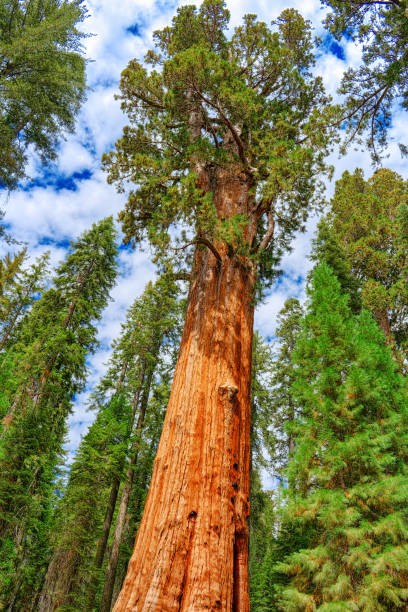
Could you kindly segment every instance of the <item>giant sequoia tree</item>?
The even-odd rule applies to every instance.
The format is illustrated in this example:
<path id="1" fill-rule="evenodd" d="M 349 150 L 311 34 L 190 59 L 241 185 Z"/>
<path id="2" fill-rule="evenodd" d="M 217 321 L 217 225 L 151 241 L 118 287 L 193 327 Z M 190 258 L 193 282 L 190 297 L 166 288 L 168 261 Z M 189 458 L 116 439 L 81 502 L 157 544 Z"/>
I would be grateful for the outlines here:
<path id="1" fill-rule="evenodd" d="M 160 257 L 166 257 L 175 235 L 184 261 L 193 263 L 187 312 L 179 357 L 147 502 L 125 583 L 114 610 L 226 609 L 247 610 L 247 540 L 251 359 L 254 295 L 258 272 L 263 279 L 270 277 L 273 265 L 307 217 L 332 134 L 327 126 L 336 122 L 319 78 L 312 76 L 313 57 L 310 27 L 294 9 L 285 11 L 270 27 L 248 14 L 227 40 L 225 33 L 230 15 L 221 0 L 205 0 L 198 11 L 193 5 L 179 9 L 170 26 L 154 33 L 156 48 L 146 53 L 146 67 L 133 59 L 123 73 L 121 82 L 122 106 L 130 120 L 114 150 L 104 161 L 111 182 L 124 189 L 126 182 L 135 183 L 121 218 L 128 242 L 148 238 Z"/>

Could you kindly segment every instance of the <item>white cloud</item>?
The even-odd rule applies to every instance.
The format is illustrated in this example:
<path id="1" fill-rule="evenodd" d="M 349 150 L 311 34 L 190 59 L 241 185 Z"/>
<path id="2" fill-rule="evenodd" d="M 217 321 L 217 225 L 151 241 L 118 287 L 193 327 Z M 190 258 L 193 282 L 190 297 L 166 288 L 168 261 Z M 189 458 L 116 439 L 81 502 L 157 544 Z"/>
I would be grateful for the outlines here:
<path id="1" fill-rule="evenodd" d="M 323 83 L 328 94 L 332 96 L 333 100 L 337 101 L 339 97 L 337 93 L 337 90 L 343 74 L 346 68 L 346 62 L 340 59 L 334 55 L 325 53 L 320 55 L 316 64 L 315 73 L 322 77 Z"/>
<path id="2" fill-rule="evenodd" d="M 87 148 L 77 141 L 73 139 L 70 139 L 62 144 L 58 160 L 58 170 L 65 175 L 71 175 L 78 172 L 95 167 L 95 159 Z"/>
<path id="3" fill-rule="evenodd" d="M 26 242 L 31 248 L 45 237 L 58 241 L 74 238 L 80 233 L 89 228 L 92 222 L 113 214 L 115 216 L 123 205 L 123 198 L 118 195 L 113 187 L 107 185 L 101 171 L 97 170 L 89 180 L 76 181 L 76 191 L 64 188 L 56 190 L 53 181 L 50 185 L 43 187 L 39 186 L 27 191 L 16 191 L 10 198 L 7 208 L 7 221 L 11 223 L 13 236 L 18 240 Z"/>

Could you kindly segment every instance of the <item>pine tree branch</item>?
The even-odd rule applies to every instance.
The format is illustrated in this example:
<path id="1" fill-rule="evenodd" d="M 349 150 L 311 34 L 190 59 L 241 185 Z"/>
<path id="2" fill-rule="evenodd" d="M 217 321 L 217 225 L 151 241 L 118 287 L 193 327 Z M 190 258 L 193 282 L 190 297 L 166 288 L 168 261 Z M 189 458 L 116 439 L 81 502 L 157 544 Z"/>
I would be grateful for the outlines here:
<path id="1" fill-rule="evenodd" d="M 242 162 L 247 169 L 249 165 L 245 156 L 244 147 L 243 143 L 237 132 L 223 111 L 219 102 L 216 103 L 211 100 L 202 94 L 193 81 L 193 86 L 194 90 L 201 100 L 213 108 L 218 111 L 222 120 L 227 127 L 231 134 L 237 146 L 238 150 L 239 157 Z"/>
<path id="2" fill-rule="evenodd" d="M 207 239 L 201 236 L 200 236 L 182 246 L 182 247 L 177 248 L 173 249 L 176 251 L 183 250 L 190 246 L 197 244 L 201 244 L 207 247 L 213 254 L 219 263 L 222 264 L 222 259 L 218 251 L 212 243 Z"/>
<path id="3" fill-rule="evenodd" d="M 261 250 L 265 250 L 268 246 L 274 235 L 275 223 L 274 215 L 273 214 L 274 210 L 269 210 L 268 215 L 268 225 L 266 233 L 260 244 L 259 249 Z"/>

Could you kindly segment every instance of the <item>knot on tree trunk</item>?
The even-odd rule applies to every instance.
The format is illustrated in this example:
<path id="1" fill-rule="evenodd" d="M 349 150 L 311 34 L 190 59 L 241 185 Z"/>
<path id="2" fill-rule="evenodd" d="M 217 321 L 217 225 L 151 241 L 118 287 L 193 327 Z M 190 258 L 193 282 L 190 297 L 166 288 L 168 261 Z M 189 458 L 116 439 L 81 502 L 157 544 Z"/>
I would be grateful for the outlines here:
<path id="1" fill-rule="evenodd" d="M 233 403 L 236 398 L 238 393 L 238 389 L 234 384 L 230 383 L 223 383 L 225 384 L 219 386 L 219 394 L 230 402 Z"/>

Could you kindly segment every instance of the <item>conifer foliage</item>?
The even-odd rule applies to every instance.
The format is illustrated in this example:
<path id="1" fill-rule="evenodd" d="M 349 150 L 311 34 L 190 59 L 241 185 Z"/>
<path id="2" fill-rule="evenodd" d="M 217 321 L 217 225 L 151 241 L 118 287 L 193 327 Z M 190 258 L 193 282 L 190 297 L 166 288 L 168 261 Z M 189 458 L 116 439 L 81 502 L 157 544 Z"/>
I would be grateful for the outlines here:
<path id="1" fill-rule="evenodd" d="M 367 142 L 375 160 L 379 159 L 379 154 L 386 143 L 387 130 L 391 125 L 393 106 L 396 100 L 405 111 L 408 106 L 408 63 L 405 51 L 408 40 L 407 0 L 322 0 L 322 4 L 327 5 L 331 10 L 326 20 L 326 25 L 332 34 L 340 41 L 343 37 L 357 41 L 363 48 L 361 67 L 348 69 L 343 76 L 340 91 L 347 95 L 345 108 L 344 119 L 348 127 L 351 140 L 356 134 L 360 135 L 367 129 L 368 133 Z M 408 153 L 407 142 L 402 142 L 399 147 L 404 154 Z"/>
<path id="2" fill-rule="evenodd" d="M 5 259 L 5 272 L 13 268 L 13 265 L 21 259 L 21 265 L 19 262 L 19 268 L 13 276 L 12 280 L 4 282 L 6 286 L 0 292 L 0 354 L 12 343 L 16 341 L 15 333 L 24 315 L 26 315 L 30 307 L 43 291 L 47 280 L 49 253 L 45 253 L 34 263 L 28 268 L 22 268 L 27 253 L 24 251 L 11 260 Z"/>
<path id="3" fill-rule="evenodd" d="M 301 414 L 301 407 L 293 395 L 292 387 L 295 377 L 294 367 L 292 357 L 300 328 L 303 312 L 299 301 L 295 298 L 288 298 L 278 316 L 276 334 L 279 346 L 271 364 L 272 371 L 269 410 L 269 427 L 274 431 L 273 458 L 274 474 L 283 479 L 283 470 L 287 465 L 293 455 L 295 447 L 295 440 L 293 428 L 295 420 Z"/>
<path id="4" fill-rule="evenodd" d="M 225 0 L 204 0 L 198 5 L 181 5 L 169 25 L 153 33 L 154 46 L 142 60 L 133 59 L 122 73 L 120 101 L 129 121 L 113 150 L 102 158 L 109 181 L 128 196 L 120 217 L 127 244 L 149 243 L 161 274 L 130 307 L 103 377 L 88 397 L 96 416 L 65 475 L 63 443 L 73 403 L 86 384 L 87 356 L 97 348 L 97 325 L 117 276 L 117 248 L 113 218 L 103 219 L 72 243 L 66 258 L 49 281 L 47 253 L 28 267 L 26 250 L 0 259 L 0 609 L 9 612 L 142 612 L 186 611 L 267 612 L 403 612 L 408 610 L 408 328 L 408 182 L 384 167 L 366 181 L 361 170 L 343 173 L 314 243 L 306 309 L 291 297 L 278 315 L 275 348 L 253 332 L 254 304 L 279 273 L 278 266 L 296 234 L 322 203 L 322 176 L 332 174 L 326 158 L 339 139 L 338 128 L 345 123 L 350 140 L 368 133 L 368 145 L 376 161 L 385 142 L 395 99 L 408 109 L 407 69 L 408 0 L 321 0 L 331 10 L 325 25 L 339 41 L 343 35 L 363 45 L 362 67 L 346 71 L 340 89 L 347 97 L 343 110 L 333 104 L 316 72 L 312 26 L 295 9 L 286 9 L 268 25 L 250 13 L 231 31 Z M 0 188 L 14 189 L 25 175 L 28 145 L 40 154 L 43 163 L 55 158 L 60 133 L 71 130 L 85 92 L 84 34 L 77 28 L 86 16 L 84 0 L 0 0 Z M 191 282 L 186 301 L 177 280 Z M 267 469 L 273 490 L 265 491 L 262 481 Z M 0 225 L 0 237 L 12 242 Z"/>
<path id="5" fill-rule="evenodd" d="M 110 181 L 122 192 L 129 183 L 132 191 L 121 217 L 127 241 L 135 242 L 147 236 L 160 255 L 165 256 L 172 241 L 170 227 L 183 221 L 195 229 L 190 242 L 184 231 L 181 236 L 184 249 L 199 246 L 211 249 L 217 257 L 223 256 L 221 244 L 227 245 L 231 254 L 250 255 L 259 263 L 264 280 L 271 275 L 273 266 L 289 245 L 296 229 L 302 227 L 312 206 L 319 201 L 320 173 L 328 170 L 324 159 L 337 135 L 331 124 L 338 111 L 325 94 L 321 78 L 313 76 L 314 54 L 310 23 L 293 9 L 286 10 L 269 26 L 248 14 L 229 40 L 225 33 L 231 15 L 222 0 L 205 0 L 199 9 L 192 5 L 179 8 L 170 26 L 154 33 L 155 48 L 148 51 L 145 58 L 146 67 L 134 58 L 122 73 L 121 92 L 122 108 L 130 119 L 114 151 L 102 158 Z M 232 202 L 227 206 L 218 190 L 230 177 L 230 171 L 242 183 L 244 207 Z"/>
<path id="6" fill-rule="evenodd" d="M 5 390 L 8 402 L 0 445 L 0 529 L 2 560 L 10 560 L 10 572 L 3 573 L 2 598 L 11 609 L 21 609 L 24 595 L 34 591 L 44 563 L 44 549 L 38 559 L 38 566 L 32 561 L 36 549 L 46 546 L 47 525 L 56 466 L 61 458 L 62 445 L 66 428 L 66 421 L 74 394 L 83 388 L 86 375 L 86 355 L 97 347 L 95 323 L 100 317 L 116 277 L 116 256 L 115 233 L 112 219 L 108 218 L 95 225 L 72 244 L 68 257 L 58 268 L 51 288 L 36 301 L 19 334 L 18 341 L 13 347 L 13 366 L 10 373 L 12 384 Z"/>
<path id="7" fill-rule="evenodd" d="M 380 169 L 368 180 L 364 179 L 362 171 L 357 169 L 354 173 L 346 172 L 336 184 L 336 191 L 331 203 L 329 218 L 333 237 L 340 245 L 346 257 L 348 266 L 361 289 L 361 300 L 365 308 L 371 311 L 385 334 L 391 346 L 395 347 L 401 353 L 393 352 L 400 363 L 408 358 L 408 218 L 407 214 L 408 198 L 408 182 L 396 173 L 388 169 Z"/>
<path id="8" fill-rule="evenodd" d="M 309 305 L 293 358 L 296 374 L 293 390 L 294 396 L 303 406 L 303 414 L 296 427 L 297 449 L 287 471 L 290 484 L 287 514 L 298 529 L 311 532 L 308 545 L 290 555 L 277 568 L 290 578 L 289 585 L 281 589 L 279 610 L 342 610 L 387 611 L 405 609 L 408 601 L 408 518 L 406 504 L 408 489 L 408 391 L 405 379 L 395 371 L 395 365 L 383 334 L 369 313 L 364 310 L 357 317 L 351 313 L 346 295 L 342 294 L 339 282 L 325 263 L 315 268 L 309 289 Z"/>
<path id="9" fill-rule="evenodd" d="M 85 60 L 82 55 L 81 42 L 85 35 L 78 28 L 78 24 L 87 16 L 83 0 L 2 0 L 0 7 L 0 187 L 14 188 L 20 178 L 24 176 L 27 159 L 26 148 L 30 144 L 38 151 L 44 161 L 52 159 L 56 156 L 56 148 L 61 132 L 73 129 L 75 117 L 84 98 L 85 88 Z"/>
<path id="10" fill-rule="evenodd" d="M 8 301 L 3 298 L 5 293 L 11 289 L 15 281 L 16 276 L 21 269 L 27 251 L 23 250 L 11 257 L 8 253 L 3 259 L 0 260 L 0 281 L 1 311 L 3 311 L 4 305 Z"/>

